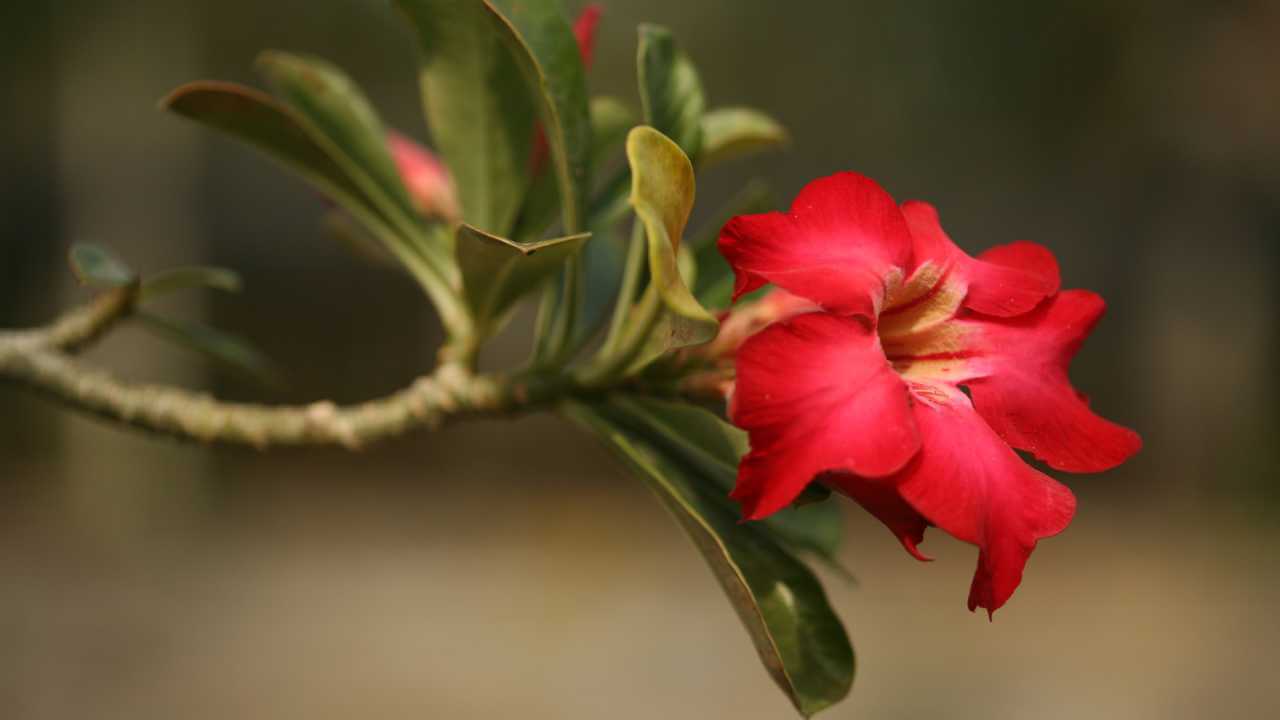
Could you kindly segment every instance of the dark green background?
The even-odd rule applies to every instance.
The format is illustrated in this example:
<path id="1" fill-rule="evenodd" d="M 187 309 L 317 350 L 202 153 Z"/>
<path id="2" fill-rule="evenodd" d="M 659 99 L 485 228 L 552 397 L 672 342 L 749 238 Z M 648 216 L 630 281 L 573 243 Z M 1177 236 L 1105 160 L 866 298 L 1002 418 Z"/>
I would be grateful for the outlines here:
<path id="1" fill-rule="evenodd" d="M 918 565 L 873 521 L 851 506 L 844 558 L 861 580 L 855 588 L 827 578 L 862 663 L 852 699 L 828 717 L 1119 718 L 1262 717 L 1274 712 L 1280 525 L 1280 383 L 1276 382 L 1280 299 L 1280 7 L 1268 2 L 904 2 L 666 0 L 607 4 L 590 85 L 634 105 L 634 26 L 643 19 L 668 24 L 699 65 L 713 105 L 752 104 L 776 114 L 795 135 L 790 151 L 700 177 L 698 218 L 707 215 L 749 175 L 765 176 L 786 200 L 811 178 L 846 168 L 871 174 L 899 197 L 932 200 L 955 239 L 971 251 L 1020 238 L 1040 241 L 1059 255 L 1066 285 L 1101 291 L 1111 309 L 1074 366 L 1077 385 L 1102 413 L 1142 431 L 1147 449 L 1126 467 L 1103 476 L 1067 479 L 1082 501 L 1074 527 L 1039 548 L 1020 591 L 992 624 L 963 608 L 975 551 L 934 533 L 925 547 L 939 562 Z M 365 453 L 215 450 L 181 446 L 100 425 L 9 387 L 0 387 L 0 715 L 9 718 L 786 717 L 787 711 L 696 553 L 641 487 L 589 440 L 553 419 L 474 425 L 412 436 Z M 200 260 L 238 268 L 248 283 L 243 295 L 180 300 L 171 311 L 245 333 L 287 369 L 289 387 L 267 392 L 128 328 L 92 356 L 133 377 L 180 382 L 234 398 L 358 400 L 399 387 L 427 366 L 438 333 L 411 281 L 360 262 L 321 235 L 319 199 L 258 155 L 154 109 L 171 87 L 199 77 L 250 81 L 253 55 L 268 46 L 320 54 L 350 69 L 393 124 L 422 138 L 409 32 L 380 0 L 66 2 L 4 4 L 0 20 L 0 326 L 38 323 L 79 298 L 62 258 L 74 240 L 110 244 L 143 271 Z M 488 362 L 518 362 L 528 339 L 518 330 L 499 342 Z"/>

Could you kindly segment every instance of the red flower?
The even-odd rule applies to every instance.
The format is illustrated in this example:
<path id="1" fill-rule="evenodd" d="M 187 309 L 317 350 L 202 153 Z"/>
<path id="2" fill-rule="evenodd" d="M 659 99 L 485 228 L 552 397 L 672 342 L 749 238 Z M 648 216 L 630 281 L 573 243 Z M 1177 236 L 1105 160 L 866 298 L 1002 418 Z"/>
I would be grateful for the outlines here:
<path id="1" fill-rule="evenodd" d="M 1083 290 L 1059 291 L 1058 263 L 1048 249 L 1025 241 L 993 248 L 973 259 L 951 242 L 931 205 L 911 201 L 899 207 L 879 185 L 859 174 L 843 173 L 808 184 L 787 212 L 735 217 L 723 229 L 718 246 L 736 272 L 735 298 L 769 283 L 817 304 L 819 309 L 774 324 L 748 339 L 739 350 L 731 419 L 749 433 L 751 450 L 740 465 L 735 496 L 749 519 L 761 518 L 789 505 L 810 481 L 818 480 L 852 497 L 890 528 L 913 556 L 927 560 L 916 547 L 931 524 L 981 549 L 967 604 L 993 612 L 1009 599 L 1038 540 L 1064 530 L 1075 511 L 1075 498 L 1064 486 L 1020 460 L 1013 448 L 1026 450 L 1059 471 L 1092 472 L 1115 467 L 1141 448 L 1137 434 L 1096 416 L 1068 379 L 1068 364 L 1104 311 L 1101 297 Z"/>

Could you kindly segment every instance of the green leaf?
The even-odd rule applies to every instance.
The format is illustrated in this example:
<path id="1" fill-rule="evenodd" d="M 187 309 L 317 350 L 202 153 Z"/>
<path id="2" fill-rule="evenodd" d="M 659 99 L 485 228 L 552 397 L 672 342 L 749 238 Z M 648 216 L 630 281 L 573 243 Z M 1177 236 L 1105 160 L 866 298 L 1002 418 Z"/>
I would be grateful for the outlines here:
<path id="1" fill-rule="evenodd" d="M 697 159 L 701 141 L 700 123 L 705 103 L 700 81 L 690 60 L 676 49 L 669 31 L 659 26 L 646 24 L 640 27 L 640 46 L 637 60 L 644 122 L 677 141 L 688 157 Z M 631 184 L 630 169 L 623 166 L 605 182 L 589 206 L 589 222 L 591 227 L 619 221 L 627 208 L 627 195 Z"/>
<path id="2" fill-rule="evenodd" d="M 484 4 L 500 37 L 507 46 L 524 76 L 546 136 L 560 193 L 563 228 L 568 233 L 578 233 L 585 229 L 585 198 L 588 185 L 588 164 L 592 137 L 584 68 L 575 36 L 559 2 L 548 0 L 485 0 Z"/>
<path id="3" fill-rule="evenodd" d="M 638 74 L 645 122 L 675 141 L 689 158 L 699 158 L 703 143 L 702 121 L 706 103 L 700 79 L 692 61 L 677 47 L 669 30 L 658 25 L 642 24 L 639 29 Z"/>
<path id="4" fill-rule="evenodd" d="M 420 57 L 420 81 L 425 113 L 435 143 L 451 172 L 467 223 L 504 236 L 513 229 L 528 186 L 528 171 L 534 130 L 535 107 L 514 57 L 495 28 L 491 11 L 477 0 L 395 0 L 418 34 Z"/>
<path id="5" fill-rule="evenodd" d="M 162 337 L 208 357 L 267 385 L 282 386 L 281 376 L 274 364 L 245 340 L 201 324 L 175 320 L 146 312 L 139 312 L 135 316 L 145 328 Z"/>
<path id="6" fill-rule="evenodd" d="M 682 234 L 693 206 L 695 187 L 693 169 L 687 157 L 674 142 L 651 127 L 641 126 L 629 132 L 626 149 L 632 175 L 631 203 L 646 232 L 650 275 L 650 291 L 655 292 L 664 311 L 656 328 L 649 333 L 643 350 L 631 365 L 632 369 L 641 368 L 654 358 L 670 349 L 707 342 L 715 336 L 719 323 L 693 297 L 681 276 L 678 259 Z"/>
<path id="7" fill-rule="evenodd" d="M 598 97 L 592 99 L 590 107 L 592 134 L 589 163 L 593 173 L 607 161 L 614 152 L 621 149 L 627 132 L 635 123 L 634 114 L 621 101 L 611 97 Z M 516 229 L 513 234 L 515 240 L 522 241 L 540 236 L 555 218 L 555 214 L 559 201 L 559 193 L 555 173 L 543 172 L 536 177 L 529 192 Z M 588 229 L 595 233 L 596 227 L 591 224 L 593 219 L 589 216 Z M 621 193 L 625 205 L 625 188 Z"/>
<path id="8" fill-rule="evenodd" d="M 566 233 L 579 233 L 585 229 L 585 205 L 591 132 L 584 68 L 577 42 L 560 2 L 556 0 L 483 0 L 495 27 L 523 73 L 542 125 L 559 191 L 562 227 Z M 571 258 L 565 267 L 556 293 L 545 294 L 535 337 L 534 363 L 541 365 L 552 365 L 566 361 L 573 352 L 582 310 L 581 265 L 577 258 Z"/>
<path id="9" fill-rule="evenodd" d="M 363 191 L 393 226 L 408 238 L 420 237 L 423 233 L 418 212 L 405 187 L 387 144 L 386 130 L 369 102 L 350 78 L 335 66 L 321 59 L 273 51 L 260 55 L 258 65 L 286 104 L 306 122 L 311 136 Z"/>
<path id="10" fill-rule="evenodd" d="M 212 289 L 227 292 L 239 292 L 242 286 L 241 277 L 234 271 L 226 268 L 203 266 L 182 266 L 161 271 L 145 279 L 141 284 L 140 295 L 142 300 L 188 289 Z"/>
<path id="11" fill-rule="evenodd" d="M 73 273 L 81 284 L 92 287 L 103 288 L 115 288 L 129 285 L 137 281 L 137 275 L 128 265 L 111 251 L 101 246 L 87 243 L 77 243 L 72 246 L 69 252 L 69 260 Z"/>
<path id="12" fill-rule="evenodd" d="M 520 298 L 551 278 L 573 254 L 580 250 L 590 235 L 584 234 L 526 243 L 521 243 L 489 234 L 465 224 L 458 228 L 457 249 L 458 262 L 462 272 L 466 298 L 479 327 L 490 330 Z"/>
<path id="13" fill-rule="evenodd" d="M 713 109 L 704 115 L 701 123 L 703 138 L 702 151 L 698 158 L 700 166 L 709 166 L 732 158 L 762 150 L 783 146 L 790 140 L 787 132 L 777 121 L 762 112 L 750 108 L 733 107 Z"/>
<path id="14" fill-rule="evenodd" d="M 684 463 L 645 436 L 628 429 L 611 414 L 609 406 L 572 404 L 563 410 L 570 418 L 595 434 L 647 483 L 701 550 L 745 626 L 766 669 L 802 715 L 809 716 L 843 699 L 851 688 L 855 665 L 854 654 L 843 627 L 830 606 L 819 582 L 807 568 L 778 545 L 756 524 L 739 522 L 738 515 L 722 493 L 693 466 Z"/>
<path id="15" fill-rule="evenodd" d="M 223 82 L 198 82 L 179 87 L 161 102 L 162 107 L 221 131 L 263 150 L 287 168 L 296 172 L 358 219 L 419 281 L 432 297 L 446 324 L 453 326 L 461 320 L 447 277 L 445 248 L 425 240 L 416 228 L 409 228 L 409 236 L 405 231 L 406 220 L 394 217 L 402 211 L 398 203 L 377 200 L 369 191 L 377 191 L 376 185 L 364 169 L 323 130 L 301 113 L 254 89 Z M 376 145 L 368 151 L 373 155 L 379 154 Z"/>
<path id="16" fill-rule="evenodd" d="M 379 223 L 386 229 L 388 221 L 365 193 L 304 127 L 304 121 L 295 113 L 261 91 L 231 83 L 204 81 L 180 86 L 161 102 L 162 107 L 225 133 L 265 151 L 289 169 L 297 172 L 336 202 L 368 221 Z"/>
<path id="17" fill-rule="evenodd" d="M 727 495 L 734 487 L 739 461 L 748 449 L 747 434 L 704 409 L 689 404 L 649 398 L 616 396 L 611 402 L 618 410 L 625 413 L 628 422 L 701 471 L 702 475 Z M 817 501 L 829 497 L 830 491 L 816 483 L 806 490 L 806 501 L 778 512 L 762 522 L 777 538 L 793 550 L 813 553 L 827 564 L 848 577 L 852 574 L 840 565 L 836 556 L 842 536 L 842 518 L 836 503 Z"/>

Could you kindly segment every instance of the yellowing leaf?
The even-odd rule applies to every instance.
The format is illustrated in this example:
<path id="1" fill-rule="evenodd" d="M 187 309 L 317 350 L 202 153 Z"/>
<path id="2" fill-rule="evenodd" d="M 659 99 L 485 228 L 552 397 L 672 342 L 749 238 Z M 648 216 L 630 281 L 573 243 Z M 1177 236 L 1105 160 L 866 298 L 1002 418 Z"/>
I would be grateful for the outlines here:
<path id="1" fill-rule="evenodd" d="M 719 324 L 696 300 L 681 276 L 678 259 L 681 239 L 693 206 L 695 190 L 694 174 L 689 159 L 673 141 L 651 127 L 641 126 L 632 130 L 627 139 L 627 154 L 632 173 L 631 203 L 646 232 L 651 284 L 649 290 L 656 293 L 665 312 L 632 366 L 641 367 L 658 355 L 670 349 L 707 342 L 715 336 Z"/>

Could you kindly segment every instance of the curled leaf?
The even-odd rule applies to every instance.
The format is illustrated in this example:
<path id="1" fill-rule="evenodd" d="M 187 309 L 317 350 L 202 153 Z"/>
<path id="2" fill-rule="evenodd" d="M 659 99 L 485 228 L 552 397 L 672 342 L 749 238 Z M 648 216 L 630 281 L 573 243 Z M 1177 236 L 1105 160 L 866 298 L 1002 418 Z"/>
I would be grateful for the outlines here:
<path id="1" fill-rule="evenodd" d="M 670 349 L 707 342 L 715 336 L 719 323 L 695 299 L 681 275 L 679 261 L 681 239 L 693 205 L 695 189 L 693 169 L 687 157 L 673 141 L 651 127 L 641 126 L 630 131 L 626 148 L 632 174 L 631 203 L 638 219 L 644 226 L 647 237 L 651 290 L 656 292 L 664 312 L 632 367 L 641 367 L 657 356 Z"/>
<path id="2" fill-rule="evenodd" d="M 489 328 L 504 316 L 520 298 L 554 276 L 567 260 L 581 248 L 590 235 L 585 233 L 566 237 L 523 243 L 496 236 L 464 224 L 458 228 L 457 257 L 462 272 L 465 296 L 479 327 Z"/>

